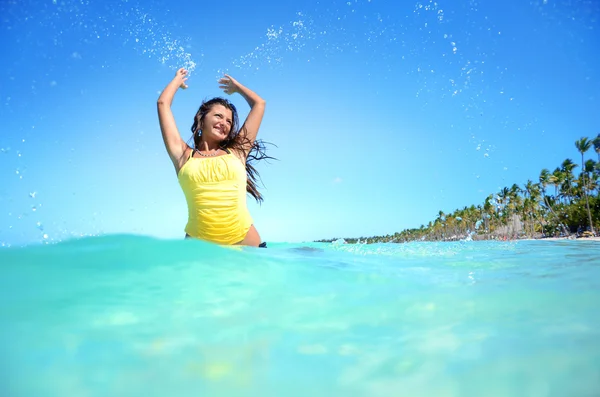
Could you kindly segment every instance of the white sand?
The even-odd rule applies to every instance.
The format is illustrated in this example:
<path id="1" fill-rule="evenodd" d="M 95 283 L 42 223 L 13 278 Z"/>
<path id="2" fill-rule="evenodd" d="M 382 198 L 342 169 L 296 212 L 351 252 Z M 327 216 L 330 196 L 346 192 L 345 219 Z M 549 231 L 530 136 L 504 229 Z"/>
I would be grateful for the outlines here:
<path id="1" fill-rule="evenodd" d="M 532 239 L 527 239 L 530 240 L 546 240 L 550 241 L 563 240 L 569 240 L 588 241 L 600 241 L 600 237 L 586 237 L 576 238 L 556 237 L 546 237 L 548 238 Z"/>

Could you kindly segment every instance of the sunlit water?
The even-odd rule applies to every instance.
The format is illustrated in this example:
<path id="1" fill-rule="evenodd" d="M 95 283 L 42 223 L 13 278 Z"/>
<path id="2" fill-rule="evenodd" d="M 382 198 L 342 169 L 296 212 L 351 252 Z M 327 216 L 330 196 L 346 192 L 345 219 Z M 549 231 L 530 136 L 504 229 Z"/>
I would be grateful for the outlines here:
<path id="1" fill-rule="evenodd" d="M 0 249 L 0 294 L 2 374 L 1 396 L 190 396 L 195 395 L 334 396 L 595 396 L 600 388 L 600 244 L 588 241 L 474 242 L 361 245 L 309 244 L 272 244 L 266 249 L 229 249 L 195 241 L 164 241 L 135 236 L 107 236 L 25 247 Z"/>

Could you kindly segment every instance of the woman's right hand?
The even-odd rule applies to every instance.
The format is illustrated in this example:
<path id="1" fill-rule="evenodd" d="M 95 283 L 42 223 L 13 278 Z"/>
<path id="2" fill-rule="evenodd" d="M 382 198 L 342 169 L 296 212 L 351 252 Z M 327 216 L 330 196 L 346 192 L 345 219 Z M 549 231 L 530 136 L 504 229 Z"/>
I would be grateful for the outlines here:
<path id="1" fill-rule="evenodd" d="M 186 83 L 188 76 L 187 78 L 188 71 L 184 68 L 180 68 L 176 73 L 174 80 L 177 80 L 178 84 L 179 87 L 183 89 L 187 89 L 188 87 Z"/>

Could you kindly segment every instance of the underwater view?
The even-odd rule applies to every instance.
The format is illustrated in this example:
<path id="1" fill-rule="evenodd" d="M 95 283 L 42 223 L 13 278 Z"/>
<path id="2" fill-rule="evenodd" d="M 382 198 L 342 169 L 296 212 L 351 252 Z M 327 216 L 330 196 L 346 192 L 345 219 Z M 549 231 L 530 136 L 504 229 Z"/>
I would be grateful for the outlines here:
<path id="1" fill-rule="evenodd" d="M 600 83 L 600 3 L 594 0 L 416 1 L 367 0 L 282 2 L 168 2 L 161 0 L 9 0 L 0 2 L 0 128 L 0 314 L 0 396 L 457 396 L 596 397 L 600 390 L 600 126 L 598 118 Z"/>

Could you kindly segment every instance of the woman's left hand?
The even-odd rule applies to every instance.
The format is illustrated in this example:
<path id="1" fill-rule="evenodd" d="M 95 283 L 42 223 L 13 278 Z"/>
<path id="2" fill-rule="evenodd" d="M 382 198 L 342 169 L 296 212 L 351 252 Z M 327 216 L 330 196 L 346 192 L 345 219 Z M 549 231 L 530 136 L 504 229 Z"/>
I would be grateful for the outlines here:
<path id="1" fill-rule="evenodd" d="M 220 84 L 219 88 L 221 88 L 226 94 L 230 95 L 234 93 L 238 92 L 240 84 L 232 77 L 226 74 L 217 82 Z"/>

